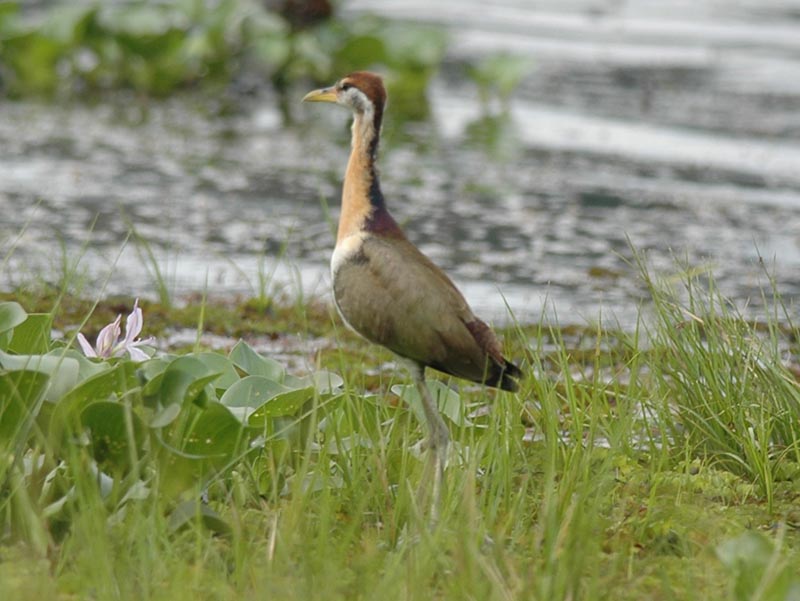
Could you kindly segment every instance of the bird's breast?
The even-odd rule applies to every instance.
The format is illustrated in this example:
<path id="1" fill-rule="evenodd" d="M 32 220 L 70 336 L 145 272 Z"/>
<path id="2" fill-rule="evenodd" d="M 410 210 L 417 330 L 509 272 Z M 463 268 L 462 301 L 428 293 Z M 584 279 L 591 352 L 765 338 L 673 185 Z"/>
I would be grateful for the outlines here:
<path id="1" fill-rule="evenodd" d="M 367 232 L 360 231 L 344 237 L 338 241 L 334 249 L 331 259 L 331 277 L 334 282 L 338 272 L 341 267 L 346 264 L 365 260 L 363 250 L 363 246 L 369 235 Z"/>

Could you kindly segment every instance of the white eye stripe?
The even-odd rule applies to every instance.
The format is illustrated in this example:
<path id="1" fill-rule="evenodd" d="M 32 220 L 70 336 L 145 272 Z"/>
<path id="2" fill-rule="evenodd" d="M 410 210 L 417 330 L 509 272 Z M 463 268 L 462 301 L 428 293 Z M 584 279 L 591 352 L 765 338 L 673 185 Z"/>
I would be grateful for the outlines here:
<path id="1" fill-rule="evenodd" d="M 370 110 L 372 106 L 372 103 L 366 95 L 362 91 L 355 87 L 350 87 L 343 90 L 342 104 L 348 105 L 357 110 L 362 112 L 366 112 Z"/>

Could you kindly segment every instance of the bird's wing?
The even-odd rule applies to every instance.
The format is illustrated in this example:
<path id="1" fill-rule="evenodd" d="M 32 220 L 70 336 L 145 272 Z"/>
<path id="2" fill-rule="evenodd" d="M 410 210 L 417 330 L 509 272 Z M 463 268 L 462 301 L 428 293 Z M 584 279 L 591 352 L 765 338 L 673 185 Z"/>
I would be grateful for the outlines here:
<path id="1" fill-rule="evenodd" d="M 485 380 L 488 361 L 504 364 L 497 339 L 488 327 L 475 317 L 464 298 L 447 276 L 405 238 L 389 238 L 367 237 L 358 253 L 339 267 L 334 278 L 334 295 L 339 311 L 352 328 L 369 340 L 386 347 L 399 355 L 457 376 L 477 381 Z"/>

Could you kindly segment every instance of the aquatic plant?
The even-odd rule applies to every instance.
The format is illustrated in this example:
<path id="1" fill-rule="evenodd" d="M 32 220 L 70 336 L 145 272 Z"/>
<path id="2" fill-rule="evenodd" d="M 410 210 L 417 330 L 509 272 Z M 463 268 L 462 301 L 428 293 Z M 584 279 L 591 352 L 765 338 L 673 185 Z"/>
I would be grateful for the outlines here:
<path id="1" fill-rule="evenodd" d="M 326 81 L 342 71 L 370 67 L 385 71 L 397 99 L 400 115 L 404 105 L 419 112 L 429 78 L 442 61 L 445 37 L 438 29 L 419 25 L 391 23 L 368 17 L 349 20 L 323 19 L 306 27 L 292 26 L 285 16 L 255 0 L 243 0 L 150 2 L 142 0 L 108 3 L 98 1 L 83 3 L 58 2 L 53 7 L 25 10 L 18 0 L 0 2 L 0 92 L 11 97 L 83 95 L 106 90 L 131 89 L 142 95 L 163 96 L 188 87 L 224 86 L 248 73 L 255 73 L 261 80 L 270 81 L 281 94 L 297 79 Z M 402 98 L 415 100 L 406 105 Z"/>
<path id="2" fill-rule="evenodd" d="M 155 338 L 137 339 L 143 328 L 143 317 L 142 310 L 138 306 L 139 298 L 135 302 L 131 313 L 126 320 L 124 338 L 120 339 L 121 331 L 120 327 L 121 315 L 117 315 L 114 321 L 100 330 L 93 348 L 82 333 L 77 333 L 77 340 L 82 350 L 87 357 L 94 358 L 105 358 L 118 357 L 128 353 L 131 359 L 137 361 L 142 361 L 149 358 L 148 354 L 138 347 L 153 344 Z"/>
<path id="3" fill-rule="evenodd" d="M 422 473 L 416 390 L 384 374 L 365 374 L 362 363 L 367 350 L 330 323 L 326 351 L 302 356 L 305 366 L 290 374 L 285 365 L 241 340 L 222 352 L 165 353 L 139 362 L 125 356 L 90 360 L 75 350 L 68 325 L 81 317 L 57 318 L 65 337 L 50 335 L 56 311 L 28 313 L 14 301 L 0 303 L 0 555 L 0 595 L 4 598 L 55 598 L 60 594 L 183 599 L 203 590 L 220 590 L 220 598 L 259 598 L 266 590 L 290 598 L 353 598 L 358 596 L 465 598 L 645 598 L 664 596 L 705 598 L 783 598 L 797 587 L 797 544 L 798 413 L 797 330 L 785 321 L 750 322 L 737 315 L 718 293 L 709 274 L 684 273 L 682 278 L 656 279 L 642 263 L 642 280 L 650 294 L 645 318 L 632 333 L 537 324 L 505 330 L 512 356 L 523 356 L 530 373 L 518 396 L 463 388 L 458 394 L 443 380 L 430 385 L 454 440 L 439 529 L 426 530 L 414 488 Z M 238 309 L 226 318 L 218 307 L 205 313 L 227 323 L 244 319 Z M 299 311 L 294 324 L 280 329 L 294 332 L 308 317 Z M 335 583 L 320 593 L 308 580 Z M 276 319 L 274 306 L 261 315 L 264 322 Z M 157 307 L 146 306 L 150 330 Z M 119 311 L 104 307 L 102 323 Z"/>

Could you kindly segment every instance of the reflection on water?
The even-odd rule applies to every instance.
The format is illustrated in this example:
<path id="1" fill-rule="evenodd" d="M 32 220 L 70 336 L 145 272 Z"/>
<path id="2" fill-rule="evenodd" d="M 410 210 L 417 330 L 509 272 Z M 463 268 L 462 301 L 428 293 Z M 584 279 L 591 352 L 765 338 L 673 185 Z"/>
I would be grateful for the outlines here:
<path id="1" fill-rule="evenodd" d="M 454 276 L 478 310 L 500 319 L 507 303 L 521 320 L 536 320 L 549 299 L 561 322 L 579 322 L 612 312 L 628 323 L 642 290 L 627 262 L 629 242 L 648 253 L 657 268 L 674 269 L 673 256 L 712 265 L 725 293 L 742 302 L 758 302 L 758 288 L 765 280 L 757 255 L 774 264 L 780 290 L 789 300 L 800 293 L 800 14 L 787 2 L 633 2 L 499 3 L 480 11 L 477 1 L 441 2 L 351 2 L 349 11 L 372 9 L 385 14 L 439 22 L 453 29 L 449 61 L 430 93 L 432 123 L 388 130 L 382 161 L 383 187 L 392 208 L 415 242 Z M 88 281 L 109 291 L 140 294 L 153 286 L 134 242 L 125 243 L 131 224 L 161 260 L 168 283 L 178 292 L 198 288 L 246 292 L 258 286 L 259 262 L 265 256 L 268 270 L 282 256 L 274 281 L 320 293 L 327 289 L 327 260 L 334 241 L 326 207 L 337 216 L 339 183 L 347 154 L 346 112 L 300 107 L 300 125 L 285 129 L 266 92 L 236 115 L 214 116 L 192 99 L 176 99 L 144 109 L 136 105 L 58 106 L 7 103 L 0 112 L 0 243 L 8 258 L 1 276 L 4 288 L 39 275 L 58 278 L 62 253 L 78 258 Z M 508 115 L 483 116 L 476 89 L 460 75 L 462 60 L 502 49 L 531 55 L 536 66 L 515 95 Z"/>

